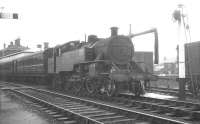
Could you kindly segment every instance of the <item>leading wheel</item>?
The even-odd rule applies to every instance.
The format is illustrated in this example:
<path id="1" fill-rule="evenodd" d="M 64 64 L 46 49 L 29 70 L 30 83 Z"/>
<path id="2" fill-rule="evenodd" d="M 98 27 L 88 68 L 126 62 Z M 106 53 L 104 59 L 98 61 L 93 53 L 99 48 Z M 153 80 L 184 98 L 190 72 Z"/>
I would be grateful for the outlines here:
<path id="1" fill-rule="evenodd" d="M 92 81 L 94 80 L 87 78 L 85 81 L 85 87 L 87 91 L 89 94 L 93 94 L 94 93 L 96 89 L 95 82 Z"/>
<path id="2" fill-rule="evenodd" d="M 62 81 L 60 76 L 55 76 L 53 79 L 52 84 L 52 88 L 57 89 L 61 89 Z"/>
<path id="3" fill-rule="evenodd" d="M 115 80 L 112 80 L 108 78 L 107 78 L 105 79 L 104 80 L 104 84 L 103 82 L 104 86 L 104 88 L 103 86 L 104 91 L 106 94 L 106 95 L 110 97 L 110 96 L 114 96 L 116 91 L 116 85 L 114 81 Z"/>
<path id="4" fill-rule="evenodd" d="M 144 91 L 141 81 L 136 81 L 134 82 L 135 96 L 141 96 L 139 95 L 144 94 Z"/>
<path id="5" fill-rule="evenodd" d="M 75 81 L 73 82 L 72 83 L 73 89 L 75 93 L 81 92 L 80 91 L 82 87 L 81 81 Z"/>

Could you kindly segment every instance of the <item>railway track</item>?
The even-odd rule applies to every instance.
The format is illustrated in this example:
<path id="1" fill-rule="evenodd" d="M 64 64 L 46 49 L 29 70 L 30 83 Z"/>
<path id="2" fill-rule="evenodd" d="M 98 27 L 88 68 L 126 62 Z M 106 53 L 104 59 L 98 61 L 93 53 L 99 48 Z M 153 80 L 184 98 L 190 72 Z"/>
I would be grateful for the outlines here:
<path id="1" fill-rule="evenodd" d="M 39 105 L 43 104 L 45 110 L 46 106 L 51 108 L 56 107 L 52 110 L 58 110 L 62 113 L 68 117 L 70 114 L 70 118 L 77 118 L 82 122 L 99 123 L 103 124 L 104 123 L 114 123 L 121 124 L 128 123 L 126 124 L 136 123 L 141 124 L 139 123 L 152 124 L 184 124 L 188 123 L 195 124 L 200 124 L 200 113 L 199 115 L 200 105 L 197 103 L 192 103 L 181 101 L 158 99 L 153 98 L 145 97 L 136 98 L 130 95 L 125 94 L 118 97 L 108 98 L 103 97 L 99 97 L 91 98 L 96 101 L 89 100 L 85 100 L 85 97 L 79 98 L 67 95 L 65 95 L 49 91 L 44 90 L 40 90 L 32 88 L 23 88 L 21 89 L 16 87 L 17 89 L 11 91 L 29 98 Z M 107 102 L 111 104 L 107 104 Z"/>
<path id="2" fill-rule="evenodd" d="M 146 112 L 153 115 L 165 117 L 172 119 L 178 120 L 186 123 L 199 124 L 200 122 L 200 104 L 198 103 L 182 101 L 177 100 L 161 99 L 146 97 L 138 97 L 138 98 L 131 95 L 124 94 L 120 95 L 120 96 L 108 99 L 107 97 L 107 100 L 115 104 L 117 104 L 121 106 L 123 106 L 128 109 L 132 109 L 137 110 L 144 112 Z"/>
<path id="3" fill-rule="evenodd" d="M 96 101 L 87 100 L 79 98 L 61 94 L 49 91 L 36 89 L 32 88 L 17 88 L 15 89 L 4 89 L 6 90 L 17 94 L 32 100 L 32 102 L 43 110 L 48 112 L 59 119 L 65 121 L 70 118 L 70 122 L 72 120 L 76 120 L 76 121 L 72 123 L 78 123 L 83 124 L 87 123 L 104 124 L 144 124 L 142 123 L 149 124 L 158 124 L 162 123 L 173 124 L 183 124 L 184 122 L 169 119 L 160 117 L 161 116 L 154 116 L 150 114 L 140 112 L 122 108 L 105 104 L 94 102 Z"/>
<path id="4" fill-rule="evenodd" d="M 92 96 L 86 97 L 89 98 L 91 98 L 97 100 L 105 101 L 112 104 L 117 105 L 126 109 L 138 111 L 146 113 L 157 116 L 160 116 L 164 118 L 168 118 L 172 120 L 177 120 L 186 123 L 199 124 L 200 122 L 200 104 L 197 102 L 180 101 L 176 99 L 177 100 L 166 99 L 162 99 L 147 97 L 142 97 L 144 96 L 138 97 L 134 97 L 133 95 L 127 94 L 122 94 L 118 96 L 110 98 L 111 97 L 99 96 Z M 80 96 L 85 98 L 86 98 L 85 96 Z"/>

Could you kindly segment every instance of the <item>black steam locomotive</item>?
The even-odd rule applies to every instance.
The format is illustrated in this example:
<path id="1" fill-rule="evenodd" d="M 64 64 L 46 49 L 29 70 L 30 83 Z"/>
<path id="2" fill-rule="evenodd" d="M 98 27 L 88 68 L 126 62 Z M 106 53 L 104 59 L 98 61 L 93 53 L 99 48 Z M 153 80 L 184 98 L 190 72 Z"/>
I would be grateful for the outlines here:
<path id="1" fill-rule="evenodd" d="M 87 42 L 74 41 L 68 42 L 62 45 L 53 48 L 49 48 L 43 51 L 34 53 L 28 52 L 22 52 L 17 54 L 4 57 L 0 59 L 0 78 L 11 81 L 23 81 L 35 83 L 36 82 L 46 82 L 47 85 L 50 85 L 54 88 L 63 89 L 75 93 L 86 92 L 90 94 L 105 94 L 109 96 L 113 96 L 125 91 L 130 91 L 134 93 L 138 96 L 143 93 L 143 88 L 141 84 L 142 81 L 148 81 L 153 79 L 151 74 L 146 71 L 144 71 L 135 63 L 133 59 L 134 51 L 134 47 L 131 39 L 132 37 L 148 33 L 154 32 L 155 36 L 155 61 L 158 61 L 158 40 L 157 33 L 156 29 L 151 30 L 147 31 L 137 34 L 126 36 L 122 35 L 118 35 L 118 27 L 111 27 L 111 37 L 103 39 L 98 37 L 94 35 L 90 35 Z"/>

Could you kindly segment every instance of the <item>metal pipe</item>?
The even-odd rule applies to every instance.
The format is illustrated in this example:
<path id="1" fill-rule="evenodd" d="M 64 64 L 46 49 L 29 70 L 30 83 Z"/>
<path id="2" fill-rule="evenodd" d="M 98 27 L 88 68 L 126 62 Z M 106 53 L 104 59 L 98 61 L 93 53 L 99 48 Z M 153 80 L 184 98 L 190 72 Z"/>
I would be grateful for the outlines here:
<path id="1" fill-rule="evenodd" d="M 152 33 L 153 31 L 155 39 L 154 48 L 154 64 L 158 64 L 159 62 L 159 58 L 158 43 L 158 36 L 157 29 L 155 28 L 142 32 L 138 33 L 129 35 L 130 39 L 131 38 L 142 35 L 150 33 Z"/>

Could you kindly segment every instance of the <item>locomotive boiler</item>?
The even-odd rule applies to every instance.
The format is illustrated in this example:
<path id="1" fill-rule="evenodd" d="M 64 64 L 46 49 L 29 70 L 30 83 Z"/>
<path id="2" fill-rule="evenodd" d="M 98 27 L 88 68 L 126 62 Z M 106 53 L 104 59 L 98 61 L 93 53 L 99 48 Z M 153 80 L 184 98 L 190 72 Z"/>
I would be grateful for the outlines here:
<path id="1" fill-rule="evenodd" d="M 109 38 L 97 41 L 97 42 L 94 47 L 96 56 L 96 58 L 94 59 L 98 60 L 100 59 L 109 60 L 114 63 L 116 64 L 120 64 L 121 65 L 126 64 L 131 61 L 134 51 L 133 43 L 132 42 L 130 38 L 126 36 L 118 35 L 117 32 L 117 28 L 115 27 L 113 27 L 111 31 L 115 33 L 111 33 L 111 37 Z"/>

